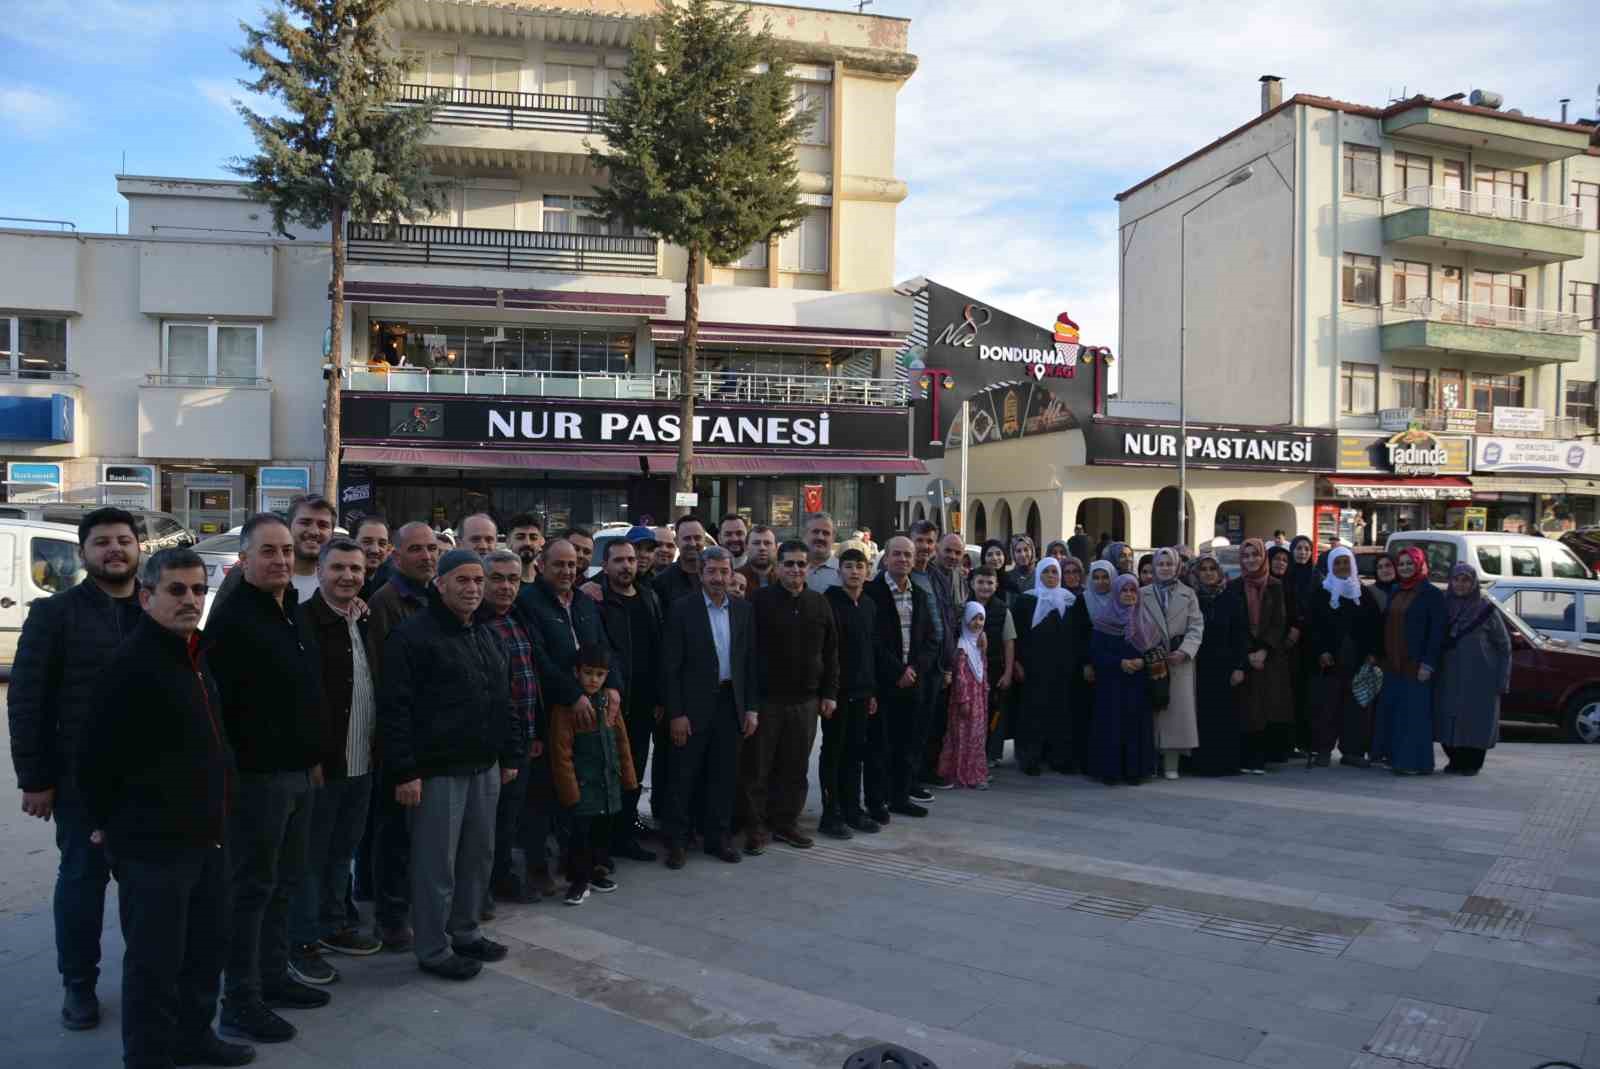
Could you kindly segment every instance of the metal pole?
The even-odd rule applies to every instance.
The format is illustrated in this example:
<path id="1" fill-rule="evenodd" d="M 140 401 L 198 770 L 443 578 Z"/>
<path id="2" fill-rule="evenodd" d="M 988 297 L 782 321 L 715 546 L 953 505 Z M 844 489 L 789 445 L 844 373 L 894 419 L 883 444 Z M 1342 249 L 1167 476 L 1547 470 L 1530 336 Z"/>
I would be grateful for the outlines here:
<path id="1" fill-rule="evenodd" d="M 960 467 L 960 533 L 964 547 L 969 541 L 969 523 L 967 494 L 968 486 L 969 405 L 969 401 L 964 400 L 961 408 L 962 430 Z"/>

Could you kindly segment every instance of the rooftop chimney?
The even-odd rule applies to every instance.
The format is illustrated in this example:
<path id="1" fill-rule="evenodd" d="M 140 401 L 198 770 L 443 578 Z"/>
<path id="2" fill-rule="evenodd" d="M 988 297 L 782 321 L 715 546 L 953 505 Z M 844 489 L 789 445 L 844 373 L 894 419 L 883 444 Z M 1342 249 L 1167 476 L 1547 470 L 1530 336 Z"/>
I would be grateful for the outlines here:
<path id="1" fill-rule="evenodd" d="M 1264 114 L 1280 106 L 1282 102 L 1282 77 L 1273 75 L 1262 75 L 1259 80 L 1261 84 L 1261 113 Z"/>

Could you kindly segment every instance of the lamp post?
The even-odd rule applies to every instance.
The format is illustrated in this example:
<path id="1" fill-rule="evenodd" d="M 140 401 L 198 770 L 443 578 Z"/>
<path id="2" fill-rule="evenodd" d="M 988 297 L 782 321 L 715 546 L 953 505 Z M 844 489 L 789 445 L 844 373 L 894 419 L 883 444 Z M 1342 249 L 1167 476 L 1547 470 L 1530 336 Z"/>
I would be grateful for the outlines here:
<path id="1" fill-rule="evenodd" d="M 1180 437 L 1178 445 L 1179 485 L 1178 521 L 1180 542 L 1187 546 L 1189 542 L 1187 527 L 1187 430 L 1186 389 L 1186 258 L 1185 245 L 1187 220 L 1189 215 L 1228 189 L 1248 181 L 1254 174 L 1253 166 L 1247 166 L 1228 176 L 1223 185 L 1183 212 L 1180 217 L 1180 331 L 1179 376 Z"/>

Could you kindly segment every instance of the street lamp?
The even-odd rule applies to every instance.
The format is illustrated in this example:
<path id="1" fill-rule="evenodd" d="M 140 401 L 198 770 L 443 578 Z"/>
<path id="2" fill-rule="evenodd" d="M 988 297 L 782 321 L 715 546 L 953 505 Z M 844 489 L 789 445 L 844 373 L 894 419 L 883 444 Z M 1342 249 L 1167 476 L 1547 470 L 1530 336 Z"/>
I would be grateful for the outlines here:
<path id="1" fill-rule="evenodd" d="M 1186 379 L 1185 350 L 1186 334 L 1186 260 L 1185 245 L 1187 220 L 1189 215 L 1228 189 L 1248 181 L 1254 174 L 1253 166 L 1247 166 L 1228 176 L 1221 186 L 1182 213 L 1180 219 L 1180 331 L 1179 376 L 1180 437 L 1178 445 L 1179 481 L 1178 525 L 1180 541 L 1185 545 L 1189 544 L 1188 531 L 1186 462 L 1187 450 Z"/>

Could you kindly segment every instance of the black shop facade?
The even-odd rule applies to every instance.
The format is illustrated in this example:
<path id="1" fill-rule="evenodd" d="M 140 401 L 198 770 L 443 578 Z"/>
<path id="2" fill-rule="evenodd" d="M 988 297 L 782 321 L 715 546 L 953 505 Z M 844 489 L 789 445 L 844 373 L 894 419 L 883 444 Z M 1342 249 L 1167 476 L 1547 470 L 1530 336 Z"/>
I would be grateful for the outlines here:
<path id="1" fill-rule="evenodd" d="M 347 527 L 360 514 L 378 513 L 395 520 L 423 518 L 439 529 L 456 527 L 463 516 L 485 510 L 503 524 L 519 512 L 533 512 L 551 529 L 619 523 L 662 524 L 687 511 L 712 519 L 733 511 L 773 527 L 779 538 L 798 536 L 806 512 L 830 511 L 843 537 L 863 523 L 884 531 L 893 523 L 895 477 L 927 470 L 910 452 L 909 410 L 897 407 L 699 403 L 693 421 L 696 502 L 691 506 L 673 501 L 671 483 L 683 427 L 677 401 L 550 398 L 524 400 L 496 397 L 347 392 L 343 397 L 342 518 Z"/>

